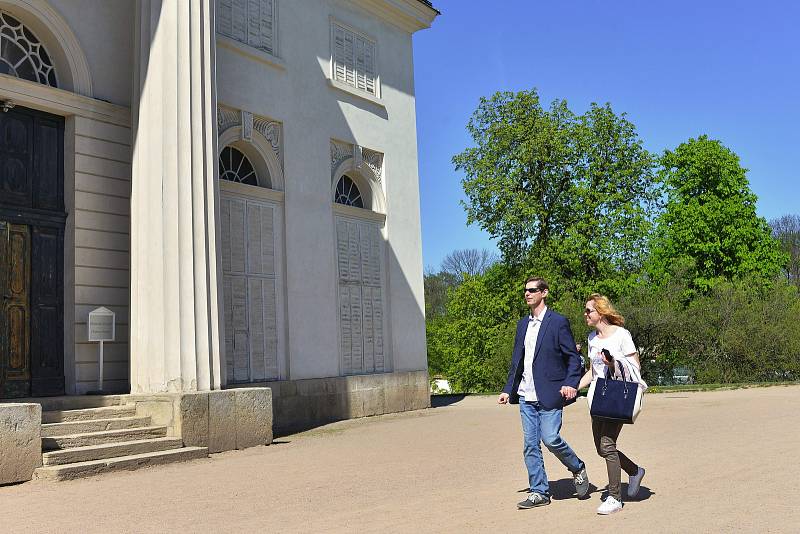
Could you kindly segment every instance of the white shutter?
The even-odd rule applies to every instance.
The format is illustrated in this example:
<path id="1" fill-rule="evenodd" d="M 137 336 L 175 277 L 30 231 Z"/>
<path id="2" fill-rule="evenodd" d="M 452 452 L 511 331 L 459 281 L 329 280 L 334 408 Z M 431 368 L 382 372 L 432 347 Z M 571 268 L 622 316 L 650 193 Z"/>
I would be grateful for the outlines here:
<path id="1" fill-rule="evenodd" d="M 234 347 L 233 348 L 233 379 L 238 382 L 247 381 L 250 379 L 248 328 L 247 281 L 245 277 L 241 276 L 232 276 L 231 279 L 233 338 Z"/>
<path id="2" fill-rule="evenodd" d="M 345 49 L 345 38 L 346 30 L 339 25 L 333 24 L 333 39 L 334 79 L 347 83 L 347 74 L 349 59 L 347 56 Z"/>
<path id="3" fill-rule="evenodd" d="M 274 21 L 274 0 L 261 0 L 259 22 L 259 43 L 258 47 L 272 54 L 275 54 L 274 41 L 274 32 L 275 28 Z"/>
<path id="4" fill-rule="evenodd" d="M 379 227 L 373 223 L 349 221 L 341 218 L 336 218 L 337 249 L 339 273 L 339 292 L 340 326 L 343 374 L 383 372 L 385 368 L 383 328 L 382 271 L 381 255 L 382 243 Z"/>
<path id="5" fill-rule="evenodd" d="M 247 43 L 247 0 L 231 0 L 232 4 L 231 18 L 232 20 L 230 37 L 243 43 Z"/>
<path id="6" fill-rule="evenodd" d="M 352 357 L 352 335 L 351 322 L 350 299 L 350 286 L 340 284 L 339 291 L 339 304 L 340 326 L 341 340 L 342 366 L 344 374 L 353 374 Z"/>
<path id="7" fill-rule="evenodd" d="M 375 54 L 375 43 L 370 40 L 334 23 L 333 28 L 333 77 L 337 80 L 377 96 Z"/>
<path id="8" fill-rule="evenodd" d="M 223 197 L 221 203 L 222 249 L 226 362 L 229 380 L 233 382 L 248 382 L 279 379 L 278 348 L 278 314 L 275 248 L 275 219 L 277 212 L 273 206 L 237 198 Z"/>
<path id="9" fill-rule="evenodd" d="M 265 379 L 279 379 L 278 356 L 277 304 L 276 279 L 264 279 L 262 283 L 264 332 Z"/>
<path id="10" fill-rule="evenodd" d="M 246 212 L 246 206 L 244 201 L 231 199 L 229 204 L 230 232 L 229 236 L 230 256 L 230 271 L 237 273 L 245 273 L 246 268 L 245 228 L 246 226 L 245 216 Z"/>
<path id="11" fill-rule="evenodd" d="M 351 322 L 350 324 L 352 337 L 351 354 L 351 360 L 352 372 L 361 373 L 365 371 L 363 359 L 363 320 L 362 315 L 363 305 L 361 288 L 356 286 L 350 286 L 350 312 Z"/>
<path id="12" fill-rule="evenodd" d="M 216 19 L 217 31 L 222 34 L 228 36 L 232 36 L 232 0 L 218 0 L 216 10 Z"/>
<path id="13" fill-rule="evenodd" d="M 382 288 L 371 288 L 371 298 L 374 352 L 374 358 L 375 372 L 385 372 L 385 367 L 383 329 L 383 311 Z"/>
<path id="14" fill-rule="evenodd" d="M 228 377 L 234 377 L 234 334 L 233 307 L 232 278 L 226 275 L 223 278 L 223 296 L 225 335 L 225 347 L 227 374 Z"/>
<path id="15" fill-rule="evenodd" d="M 250 381 L 264 380 L 266 375 L 265 368 L 265 338 L 264 323 L 263 280 L 256 278 L 248 278 L 248 286 L 247 301 L 249 316 L 248 333 L 249 331 L 249 349 Z"/>

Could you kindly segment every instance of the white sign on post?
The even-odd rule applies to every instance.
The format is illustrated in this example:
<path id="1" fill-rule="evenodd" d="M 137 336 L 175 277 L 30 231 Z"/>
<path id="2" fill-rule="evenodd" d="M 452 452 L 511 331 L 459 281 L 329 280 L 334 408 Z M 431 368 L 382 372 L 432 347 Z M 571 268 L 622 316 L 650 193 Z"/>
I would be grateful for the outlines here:
<path id="1" fill-rule="evenodd" d="M 104 341 L 114 341 L 115 337 L 115 313 L 104 307 L 100 307 L 90 312 L 88 319 L 88 341 L 95 341 L 99 342 L 99 364 L 98 393 L 103 393 L 103 345 Z"/>

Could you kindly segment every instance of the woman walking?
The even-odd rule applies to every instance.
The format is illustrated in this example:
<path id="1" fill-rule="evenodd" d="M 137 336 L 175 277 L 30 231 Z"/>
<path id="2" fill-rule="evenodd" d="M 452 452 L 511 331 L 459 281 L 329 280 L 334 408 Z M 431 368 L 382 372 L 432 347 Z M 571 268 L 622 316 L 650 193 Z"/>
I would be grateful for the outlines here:
<path id="1" fill-rule="evenodd" d="M 639 356 L 630 332 L 624 328 L 624 318 L 613 306 L 608 298 L 599 294 L 592 294 L 586 303 L 584 313 L 587 325 L 596 329 L 588 336 L 588 353 L 591 367 L 581 379 L 579 389 L 588 385 L 599 376 L 605 376 L 607 368 L 612 376 L 616 373 L 623 372 L 627 380 L 637 382 L 645 390 L 647 386 L 641 378 Z M 621 492 L 621 469 L 629 475 L 628 497 L 636 497 L 646 470 L 635 463 L 617 448 L 617 442 L 623 423 L 599 419 L 592 417 L 593 437 L 598 454 L 605 459 L 608 473 L 608 496 L 597 510 L 597 514 L 606 515 L 620 511 L 623 506 Z"/>

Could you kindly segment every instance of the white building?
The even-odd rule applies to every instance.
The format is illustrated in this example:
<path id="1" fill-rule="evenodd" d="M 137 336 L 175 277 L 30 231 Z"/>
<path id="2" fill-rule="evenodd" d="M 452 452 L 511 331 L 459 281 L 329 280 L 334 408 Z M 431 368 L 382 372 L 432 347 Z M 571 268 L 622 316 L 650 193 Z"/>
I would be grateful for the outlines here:
<path id="1" fill-rule="evenodd" d="M 100 305 L 116 312 L 116 341 L 105 344 L 104 389 L 142 398 L 167 394 L 175 396 L 247 386 L 270 387 L 278 431 L 340 418 L 428 406 L 412 45 L 412 33 L 430 26 L 437 13 L 426 0 L 0 0 L 0 209 L 0 288 L 0 398 L 80 395 L 98 386 L 98 346 L 87 341 L 87 316 Z"/>

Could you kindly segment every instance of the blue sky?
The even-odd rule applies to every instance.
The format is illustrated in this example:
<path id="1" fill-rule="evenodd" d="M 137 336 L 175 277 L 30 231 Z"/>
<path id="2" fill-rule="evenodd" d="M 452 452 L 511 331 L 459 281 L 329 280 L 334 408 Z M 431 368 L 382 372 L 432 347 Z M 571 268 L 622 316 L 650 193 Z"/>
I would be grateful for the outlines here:
<path id="1" fill-rule="evenodd" d="M 415 34 L 414 41 L 423 249 L 424 264 L 438 269 L 443 257 L 452 250 L 466 248 L 495 248 L 485 231 L 466 225 L 466 215 L 459 201 L 464 198 L 460 176 L 451 165 L 452 156 L 472 144 L 465 127 L 480 98 L 498 91 L 537 88 L 546 107 L 555 98 L 565 98 L 574 111 L 583 112 L 591 102 L 610 102 L 616 113 L 626 112 L 648 149 L 659 153 L 701 133 L 720 140 L 739 155 L 758 200 L 758 213 L 769 220 L 785 214 L 800 214 L 800 101 L 800 3 L 787 1 L 673 0 L 669 2 L 562 0 L 433 0 L 441 14 L 430 29 Z"/>

